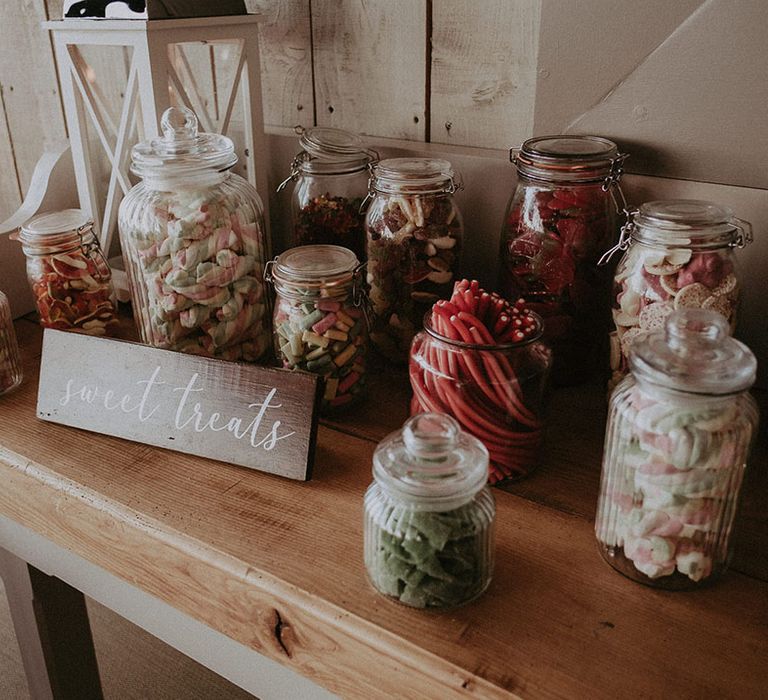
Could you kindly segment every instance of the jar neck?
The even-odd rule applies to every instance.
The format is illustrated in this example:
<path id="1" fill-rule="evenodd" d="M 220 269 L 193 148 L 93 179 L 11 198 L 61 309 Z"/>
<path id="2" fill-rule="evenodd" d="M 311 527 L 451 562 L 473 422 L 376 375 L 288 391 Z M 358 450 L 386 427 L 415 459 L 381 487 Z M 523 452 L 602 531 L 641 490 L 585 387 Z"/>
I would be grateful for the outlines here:
<path id="1" fill-rule="evenodd" d="M 694 404 L 726 404 L 747 393 L 742 390 L 731 393 L 719 394 L 699 393 L 661 385 L 656 382 L 650 380 L 635 370 L 632 375 L 637 389 L 645 395 L 660 402 L 667 402 L 673 404 L 684 404 L 689 405 Z"/>
<path id="2" fill-rule="evenodd" d="M 37 234 L 22 230 L 18 238 L 21 242 L 24 253 L 29 256 L 41 256 L 74 252 L 78 250 L 90 258 L 91 251 L 100 248 L 92 227 L 88 226 L 83 229 L 77 229 L 56 234 Z"/>
<path id="3" fill-rule="evenodd" d="M 214 188 L 229 179 L 232 173 L 228 170 L 218 171 L 206 170 L 201 172 L 171 173 L 159 171 L 155 172 L 145 172 L 142 181 L 145 187 L 150 190 L 164 192 L 194 191 Z"/>
<path id="4" fill-rule="evenodd" d="M 631 242 L 654 248 L 683 248 L 693 250 L 717 250 L 737 247 L 737 230 L 732 227 L 720 227 L 712 229 L 696 229 L 668 230 L 639 226 L 635 224 L 631 226 L 630 235 Z"/>
<path id="5" fill-rule="evenodd" d="M 432 324 L 432 312 L 428 311 L 424 316 L 423 323 L 424 330 L 429 338 L 434 342 L 440 343 L 450 349 L 461 352 L 479 352 L 512 353 L 529 346 L 539 340 L 543 333 L 543 323 L 538 316 L 534 315 L 536 327 L 532 335 L 521 341 L 513 343 L 495 344 L 478 344 L 465 342 L 446 337 L 437 331 Z"/>
<path id="6" fill-rule="evenodd" d="M 276 292 L 279 296 L 296 302 L 313 301 L 320 299 L 343 300 L 353 295 L 354 283 L 352 272 L 347 278 L 335 281 L 297 280 L 287 280 L 273 275 L 272 280 Z"/>

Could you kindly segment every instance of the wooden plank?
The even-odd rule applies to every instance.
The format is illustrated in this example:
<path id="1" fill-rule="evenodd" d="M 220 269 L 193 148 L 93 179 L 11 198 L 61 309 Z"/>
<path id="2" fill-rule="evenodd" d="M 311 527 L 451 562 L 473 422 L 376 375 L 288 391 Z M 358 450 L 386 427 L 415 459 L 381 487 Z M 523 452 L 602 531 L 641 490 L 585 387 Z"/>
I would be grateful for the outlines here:
<path id="1" fill-rule="evenodd" d="M 463 0 L 442 0 L 433 4 L 431 87 L 431 141 L 488 148 L 509 148 L 532 136 L 535 99 L 540 0 L 489 0 L 479 3 L 468 3 Z"/>
<path id="2" fill-rule="evenodd" d="M 425 137 L 426 95 L 426 2 L 410 0 L 373 0 L 364 3 L 357 0 L 341 0 L 334 2 L 316 2 L 311 5 L 317 124 L 324 126 L 340 127 L 364 134 L 423 141 Z"/>
<path id="3" fill-rule="evenodd" d="M 19 182 L 16 174 L 13 147 L 8 126 L 5 108 L 4 87 L 0 82 L 0 167 L 5 176 L 0 179 L 0 221 L 5 220 L 13 214 L 22 201 Z"/>

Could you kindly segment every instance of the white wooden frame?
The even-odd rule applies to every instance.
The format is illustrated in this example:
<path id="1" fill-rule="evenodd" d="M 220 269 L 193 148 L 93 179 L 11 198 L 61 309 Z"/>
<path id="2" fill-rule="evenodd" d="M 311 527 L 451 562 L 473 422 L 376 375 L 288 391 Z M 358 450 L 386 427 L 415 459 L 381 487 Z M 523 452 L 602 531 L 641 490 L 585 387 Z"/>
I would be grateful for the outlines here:
<path id="1" fill-rule="evenodd" d="M 195 112 L 203 130 L 227 134 L 230 128 L 233 110 L 239 96 L 243 109 L 244 144 L 248 180 L 256 187 L 263 199 L 265 223 L 269 227 L 267 168 L 268 158 L 267 143 L 264 131 L 257 22 L 261 19 L 256 15 L 169 20 L 65 20 L 44 22 L 43 26 L 51 32 L 57 63 L 81 208 L 94 218 L 103 249 L 108 251 L 112 243 L 120 201 L 131 185 L 127 170 L 130 147 L 138 140 L 160 135 L 159 120 L 164 110 L 171 106 L 171 90 L 177 99 Z M 202 42 L 239 45 L 236 71 L 229 94 L 224 96 L 225 108 L 217 123 L 207 111 L 188 61 L 181 60 L 193 90 L 186 90 L 170 54 L 177 45 Z M 119 46 L 132 48 L 132 54 L 119 122 L 115 124 L 105 109 L 99 90 L 86 79 L 86 66 L 79 49 L 83 46 Z M 89 123 L 97 135 L 110 163 L 111 173 L 105 202 L 99 202 L 95 184 L 91 148 L 85 132 Z"/>

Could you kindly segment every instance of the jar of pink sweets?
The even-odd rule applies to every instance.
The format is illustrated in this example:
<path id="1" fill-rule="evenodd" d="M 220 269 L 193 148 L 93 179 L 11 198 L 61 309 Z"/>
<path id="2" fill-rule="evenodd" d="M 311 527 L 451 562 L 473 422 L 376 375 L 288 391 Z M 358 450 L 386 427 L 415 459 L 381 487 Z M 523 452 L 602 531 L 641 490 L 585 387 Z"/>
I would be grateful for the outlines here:
<path id="1" fill-rule="evenodd" d="M 218 134 L 198 133 L 196 116 L 187 108 L 171 108 L 162 115 L 162 136 L 136 145 L 132 152 L 132 171 L 143 179 L 124 198 L 119 209 L 119 229 L 134 311 L 142 341 L 156 347 L 235 361 L 262 361 L 270 348 L 270 320 L 263 271 L 266 262 L 262 204 L 258 193 L 247 181 L 230 171 L 237 160 L 232 140 Z"/>
<path id="2" fill-rule="evenodd" d="M 694 200 L 649 201 L 642 205 L 623 228 L 620 241 L 615 248 L 626 251 L 617 266 L 612 296 L 613 330 L 611 334 L 611 386 L 615 386 L 628 371 L 629 351 L 633 342 L 647 332 L 662 328 L 665 320 L 675 309 L 688 308 L 712 309 L 723 315 L 733 331 L 735 327 L 740 288 L 733 252 L 753 241 L 750 223 L 734 218 L 732 210 L 710 202 Z"/>
<path id="3" fill-rule="evenodd" d="M 697 587 L 722 573 L 728 564 L 734 520 L 746 465 L 759 420 L 756 404 L 747 391 L 755 381 L 756 359 L 746 346 L 730 337 L 724 316 L 710 309 L 684 308 L 670 313 L 662 328 L 648 332 L 631 345 L 629 361 L 631 372 L 616 388 L 611 398 L 595 531 L 602 556 L 611 566 L 636 581 L 669 590 Z"/>

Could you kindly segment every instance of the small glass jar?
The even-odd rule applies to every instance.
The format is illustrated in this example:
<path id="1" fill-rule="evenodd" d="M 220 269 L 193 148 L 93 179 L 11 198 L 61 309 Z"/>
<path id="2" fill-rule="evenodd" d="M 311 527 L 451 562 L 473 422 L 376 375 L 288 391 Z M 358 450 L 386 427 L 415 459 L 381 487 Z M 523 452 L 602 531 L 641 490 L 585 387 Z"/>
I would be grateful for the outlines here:
<path id="1" fill-rule="evenodd" d="M 611 334 L 611 386 L 615 386 L 628 371 L 629 350 L 633 341 L 648 331 L 662 328 L 665 320 L 676 308 L 707 308 L 722 313 L 734 331 L 740 287 L 733 251 L 753 241 L 750 223 L 735 218 L 731 210 L 710 202 L 694 200 L 670 200 L 644 203 L 623 228 L 620 241 L 614 249 L 626 250 L 616 269 L 612 302 L 614 329 Z"/>
<path id="2" fill-rule="evenodd" d="M 461 187 L 450 164 L 444 160 L 424 158 L 395 158 L 384 160 L 372 166 L 370 188 L 372 196 L 366 215 L 368 270 L 367 277 L 375 319 L 371 339 L 378 350 L 389 360 L 400 364 L 407 361 L 409 347 L 414 335 L 421 327 L 424 314 L 437 299 L 449 297 L 458 266 L 463 233 L 462 218 L 452 194 Z"/>
<path id="3" fill-rule="evenodd" d="M 540 315 L 544 322 L 544 338 L 554 352 L 553 381 L 560 385 L 573 384 L 584 380 L 605 367 L 607 351 L 606 337 L 610 322 L 608 314 L 611 271 L 597 265 L 602 252 L 616 240 L 618 232 L 617 208 L 625 208 L 618 184 L 626 155 L 619 153 L 616 143 L 596 136 L 546 136 L 527 140 L 520 149 L 510 150 L 510 156 L 517 168 L 518 183 L 507 208 L 501 235 L 499 292 L 508 299 L 524 298 L 531 309 Z M 617 206 L 615 196 L 623 203 Z"/>
<path id="4" fill-rule="evenodd" d="M 523 478 L 533 470 L 539 461 L 544 431 L 543 411 L 547 382 L 552 362 L 551 350 L 540 340 L 542 333 L 541 319 L 530 313 L 536 327 L 524 341 L 493 345 L 463 342 L 438 331 L 431 314 L 424 317 L 424 330 L 415 336 L 411 349 L 409 372 L 412 390 L 411 415 L 429 410 L 454 416 L 464 430 L 478 438 L 486 447 L 490 456 L 490 483 Z"/>
<path id="5" fill-rule="evenodd" d="M 291 180 L 295 181 L 291 202 L 294 246 L 313 244 L 332 244 L 350 248 L 361 261 L 365 259 L 364 213 L 360 210 L 368 188 L 368 165 L 377 159 L 376 154 L 365 147 L 358 135 L 344 130 L 328 127 L 317 127 L 303 130 L 300 137 L 301 152 L 292 161 L 290 176 L 279 187 L 278 192 Z"/>
<path id="6" fill-rule="evenodd" d="M 639 582 L 667 589 L 688 589 L 704 584 L 723 572 L 728 564 L 733 523 L 747 460 L 758 422 L 757 406 L 747 391 L 755 381 L 756 359 L 748 348 L 728 335 L 726 319 L 712 310 L 684 309 L 671 313 L 662 330 L 653 331 L 634 342 L 630 354 L 631 373 L 616 388 L 611 398 L 595 531 L 602 556 L 614 569 Z"/>
<path id="7" fill-rule="evenodd" d="M 27 222 L 15 238 L 21 242 L 26 258 L 27 275 L 34 297 L 42 326 L 99 336 L 108 335 L 118 327 L 117 302 L 112 283 L 111 271 L 101 250 L 91 222 L 78 208 L 38 215 Z"/>
<path id="8" fill-rule="evenodd" d="M 163 115 L 161 123 L 163 136 L 135 146 L 132 151 L 132 172 L 143 179 L 124 198 L 119 209 L 119 229 L 134 311 L 142 341 L 151 346 L 228 360 L 254 362 L 264 359 L 270 348 L 270 317 L 263 274 L 265 250 L 262 204 L 257 191 L 245 180 L 229 170 L 237 161 L 232 141 L 224 136 L 197 132 L 197 119 L 189 109 L 170 108 Z"/>
<path id="9" fill-rule="evenodd" d="M 364 507 L 364 558 L 370 581 L 378 591 L 392 600 L 417 608 L 447 608 L 463 604 L 484 593 L 491 580 L 494 563 L 494 534 L 495 502 L 487 485 L 488 453 L 478 440 L 462 431 L 455 420 L 445 414 L 425 413 L 410 418 L 401 430 L 388 435 L 378 446 L 373 457 L 373 482 L 366 492 Z"/>
<path id="10" fill-rule="evenodd" d="M 364 397 L 366 384 L 367 322 L 363 308 L 363 293 L 359 261 L 351 250 L 339 246 L 325 245 L 312 245 L 293 248 L 276 257 L 267 267 L 266 279 L 274 284 L 277 295 L 274 311 L 273 336 L 275 353 L 284 368 L 304 370 L 322 375 L 324 382 L 321 405 L 321 412 L 328 413 L 351 406 Z"/>
<path id="11" fill-rule="evenodd" d="M 9 303 L 5 294 L 0 290 L 0 396 L 14 389 L 21 383 L 23 376 L 19 350 Z"/>

